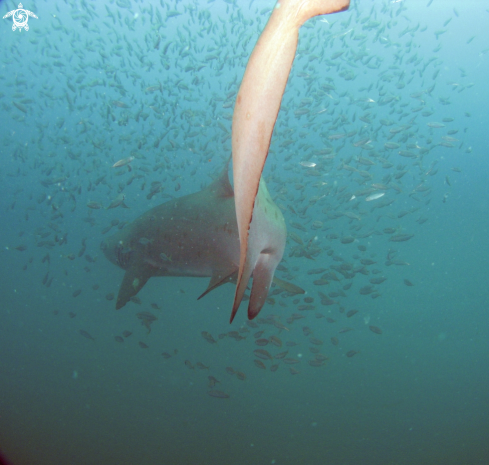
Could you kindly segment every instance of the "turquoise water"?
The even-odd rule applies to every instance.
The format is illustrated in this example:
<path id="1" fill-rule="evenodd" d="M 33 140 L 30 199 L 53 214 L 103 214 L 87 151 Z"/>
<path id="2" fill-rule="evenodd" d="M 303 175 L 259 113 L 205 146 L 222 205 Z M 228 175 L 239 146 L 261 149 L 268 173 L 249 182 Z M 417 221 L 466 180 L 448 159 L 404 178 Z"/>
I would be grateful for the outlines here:
<path id="1" fill-rule="evenodd" d="M 1 247 L 0 364 L 0 451 L 11 464 L 364 464 L 489 464 L 487 272 L 488 247 L 487 146 L 488 5 L 480 1 L 353 1 L 348 12 L 311 20 L 301 28 L 298 51 L 281 107 L 264 173 L 271 195 L 284 214 L 289 236 L 278 276 L 304 288 L 306 295 L 292 295 L 273 289 L 265 306 L 251 325 L 246 319 L 246 301 L 229 326 L 235 285 L 226 284 L 197 301 L 209 282 L 203 278 L 152 278 L 132 302 L 116 312 L 115 301 L 124 272 L 104 258 L 99 243 L 140 215 L 163 202 L 201 190 L 220 172 L 231 152 L 231 121 L 234 102 L 249 55 L 273 8 L 273 2 L 141 2 L 120 0 L 115 2 L 42 1 L 23 4 L 39 18 L 28 17 L 29 30 L 12 31 L 13 18 L 2 19 L 0 30 L 0 243 Z M 156 316 L 148 331 L 137 314 L 143 311 Z M 0 2 L 0 17 L 17 8 L 16 2 Z M 273 359 L 259 359 L 266 368 L 257 365 L 256 349 L 267 350 Z M 126 207 L 107 208 L 123 194 Z M 111 168 L 118 160 L 135 157 L 127 166 Z M 208 331 L 218 343 L 210 345 L 201 332 Z M 268 339 L 266 347 L 255 344 L 257 339 Z M 230 397 L 208 395 L 216 389 Z"/>

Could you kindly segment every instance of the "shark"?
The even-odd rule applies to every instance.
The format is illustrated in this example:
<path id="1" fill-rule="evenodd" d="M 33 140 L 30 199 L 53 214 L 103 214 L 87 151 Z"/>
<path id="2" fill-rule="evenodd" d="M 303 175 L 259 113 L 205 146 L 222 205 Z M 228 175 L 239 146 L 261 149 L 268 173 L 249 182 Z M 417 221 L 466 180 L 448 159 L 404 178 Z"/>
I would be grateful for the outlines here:
<path id="1" fill-rule="evenodd" d="M 232 147 L 234 196 L 240 247 L 239 266 L 231 322 L 238 309 L 251 276 L 254 275 L 251 297 L 255 291 L 258 301 L 273 279 L 274 273 L 283 253 L 277 245 L 274 234 L 263 224 L 263 211 L 260 198 L 261 182 L 262 173 L 268 153 L 272 134 L 297 48 L 299 30 L 303 23 L 314 16 L 338 12 L 348 9 L 350 0 L 278 0 L 266 25 L 256 44 L 248 62 L 236 99 L 232 125 Z"/>
<path id="2" fill-rule="evenodd" d="M 251 278 L 253 278 L 248 309 L 248 319 L 254 319 L 264 305 L 271 283 L 275 280 L 274 273 L 283 256 L 286 238 L 286 229 L 283 215 L 270 196 L 262 176 L 275 123 L 297 48 L 299 30 L 303 23 L 314 16 L 334 13 L 348 9 L 350 0 L 278 0 L 264 30 L 260 36 L 250 57 L 236 98 L 232 126 L 233 189 L 230 185 L 227 172 L 203 191 L 160 205 L 144 214 L 123 230 L 102 244 L 102 249 L 109 260 L 126 270 L 115 307 L 122 308 L 145 284 L 151 276 L 211 276 L 208 288 L 199 298 L 227 281 L 237 282 L 230 321 L 234 319 Z"/>
<path id="3" fill-rule="evenodd" d="M 211 277 L 208 286 L 199 299 L 226 282 L 235 282 L 239 271 L 240 248 L 233 190 L 228 177 L 228 162 L 218 178 L 201 191 L 166 202 L 147 211 L 115 234 L 102 242 L 100 247 L 107 259 L 125 271 L 116 302 L 116 309 L 120 309 L 141 290 L 151 277 L 171 276 L 190 277 Z M 271 253 L 279 263 L 285 247 L 286 235 L 285 221 L 281 212 L 270 196 L 265 181 L 261 180 L 257 197 L 255 222 L 258 226 L 254 233 L 267 238 L 265 253 Z M 262 281 L 262 269 L 256 266 L 253 276 L 253 284 L 248 307 L 248 318 L 253 319 L 259 313 L 267 298 L 270 283 Z M 293 293 L 305 293 L 302 289 L 292 284 L 275 278 L 277 284 Z M 254 236 L 255 244 L 260 243 L 260 238 Z"/>

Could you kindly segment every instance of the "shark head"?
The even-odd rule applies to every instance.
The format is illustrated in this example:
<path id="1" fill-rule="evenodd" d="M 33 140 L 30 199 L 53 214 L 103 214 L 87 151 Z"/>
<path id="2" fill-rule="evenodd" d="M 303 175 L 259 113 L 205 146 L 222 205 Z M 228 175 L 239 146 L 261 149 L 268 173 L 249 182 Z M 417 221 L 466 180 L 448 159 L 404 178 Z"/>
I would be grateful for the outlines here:
<path id="1" fill-rule="evenodd" d="M 131 257 L 133 254 L 133 250 L 129 247 L 125 247 L 121 240 L 119 240 L 119 235 L 112 236 L 113 237 L 103 241 L 100 245 L 101 250 L 109 261 L 123 269 L 127 269 L 130 264 Z"/>

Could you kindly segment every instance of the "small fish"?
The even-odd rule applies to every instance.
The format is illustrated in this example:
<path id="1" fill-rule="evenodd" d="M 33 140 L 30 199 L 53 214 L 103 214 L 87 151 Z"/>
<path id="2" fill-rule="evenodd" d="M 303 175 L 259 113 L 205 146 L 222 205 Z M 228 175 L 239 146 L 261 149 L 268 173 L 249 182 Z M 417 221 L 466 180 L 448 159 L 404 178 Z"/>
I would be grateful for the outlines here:
<path id="1" fill-rule="evenodd" d="M 308 336 L 312 334 L 313 334 L 313 332 L 309 327 L 305 326 L 302 328 L 304 336 Z"/>
<path id="2" fill-rule="evenodd" d="M 276 346 L 277 347 L 282 347 L 282 341 L 276 336 L 271 336 L 269 339 L 270 343 Z"/>
<path id="3" fill-rule="evenodd" d="M 275 276 L 273 280 L 274 283 L 279 287 L 292 294 L 305 294 L 305 290 L 289 282 L 280 279 Z M 285 329 L 288 331 L 287 327 Z"/>
<path id="4" fill-rule="evenodd" d="M 266 367 L 264 363 L 260 360 L 255 359 L 254 362 L 255 366 L 257 366 L 257 367 L 262 369 L 266 369 Z"/>
<path id="5" fill-rule="evenodd" d="M 149 346 L 143 342 L 141 341 L 139 341 L 139 346 L 144 349 L 149 348 Z"/>
<path id="6" fill-rule="evenodd" d="M 230 396 L 230 395 L 222 391 L 218 390 L 210 390 L 209 392 L 208 390 L 208 395 L 212 397 L 219 398 L 229 398 Z"/>
<path id="7" fill-rule="evenodd" d="M 347 134 L 345 133 L 336 133 L 338 134 L 333 134 L 329 136 L 328 137 L 329 140 L 338 140 L 343 138 L 346 137 Z"/>
<path id="8" fill-rule="evenodd" d="M 162 92 L 162 85 L 160 84 L 158 85 L 150 86 L 144 89 L 146 93 L 151 93 L 156 91 L 159 90 Z"/>
<path id="9" fill-rule="evenodd" d="M 325 365 L 325 360 L 319 360 L 313 359 L 315 360 L 309 360 L 308 363 L 311 366 L 315 367 L 319 367 Z"/>
<path id="10" fill-rule="evenodd" d="M 147 328 L 148 330 L 148 335 L 151 331 L 151 324 L 158 319 L 157 317 L 149 312 L 145 311 L 137 313 L 137 318 L 141 320 L 141 324 Z"/>
<path id="11" fill-rule="evenodd" d="M 129 108 L 129 106 L 123 102 L 114 100 L 113 102 L 112 100 L 112 105 L 113 105 L 120 108 Z"/>
<path id="12" fill-rule="evenodd" d="M 261 349 L 258 349 L 254 350 L 255 357 L 256 356 L 261 359 L 268 360 L 272 360 L 272 356 L 271 355 L 267 350 Z"/>
<path id="13" fill-rule="evenodd" d="M 307 168 L 314 168 L 316 165 L 316 163 L 308 161 L 302 161 L 301 160 L 300 165 Z"/>
<path id="14" fill-rule="evenodd" d="M 130 156 L 119 160 L 111 166 L 113 167 L 111 168 L 115 168 L 124 166 L 132 162 L 135 158 L 134 156 Z"/>
<path id="15" fill-rule="evenodd" d="M 160 40 L 161 42 L 161 37 L 159 34 L 157 37 L 156 43 L 155 41 L 154 49 L 159 50 Z"/>
<path id="16" fill-rule="evenodd" d="M 379 328 L 375 326 L 371 325 L 370 324 L 369 328 L 371 331 L 377 334 L 382 334 L 382 330 Z"/>
<path id="17" fill-rule="evenodd" d="M 274 356 L 275 359 L 282 359 L 286 357 L 288 353 L 288 349 L 287 351 L 284 351 L 279 353 Z"/>
<path id="18" fill-rule="evenodd" d="M 13 102 L 13 105 L 18 109 L 24 113 L 27 113 L 27 108 L 22 104 L 17 102 Z"/>
<path id="19" fill-rule="evenodd" d="M 99 202 L 94 201 L 90 201 L 87 203 L 87 207 L 93 209 L 102 209 L 103 207 L 103 205 Z"/>
<path id="20" fill-rule="evenodd" d="M 182 13 L 179 12 L 175 10 L 171 10 L 167 12 L 166 19 L 167 19 L 181 15 Z"/>
<path id="21" fill-rule="evenodd" d="M 394 235 L 389 238 L 389 241 L 396 242 L 403 242 L 408 240 L 415 236 L 413 235 L 415 234 L 396 234 L 398 235 Z"/>
<path id="22" fill-rule="evenodd" d="M 112 209 L 124 204 L 125 196 L 125 194 L 121 193 L 111 202 L 111 204 L 106 208 L 108 209 Z"/>
<path id="23" fill-rule="evenodd" d="M 367 144 L 372 141 L 368 138 L 365 138 L 358 141 L 353 144 L 354 147 L 359 147 L 363 146 Z"/>
<path id="24" fill-rule="evenodd" d="M 204 339 L 211 344 L 216 344 L 217 342 L 210 333 L 206 331 L 202 331 L 201 334 Z"/>
<path id="25" fill-rule="evenodd" d="M 114 337 L 116 338 L 114 338 L 116 342 L 123 343 L 124 341 L 123 337 L 122 337 L 118 335 L 116 336 Z"/>
<path id="26" fill-rule="evenodd" d="M 95 341 L 95 337 L 94 339 L 93 336 L 90 335 L 87 331 L 83 330 L 79 330 L 79 334 L 86 338 L 91 340 L 94 341 Z"/>
<path id="27" fill-rule="evenodd" d="M 376 200 L 384 196 L 386 194 L 383 192 L 377 192 L 379 193 L 374 193 L 367 196 L 365 200 L 367 201 L 371 201 Z"/>
<path id="28" fill-rule="evenodd" d="M 212 388 L 213 387 L 218 383 L 221 383 L 213 376 L 208 376 L 209 382 L 208 386 Z"/>

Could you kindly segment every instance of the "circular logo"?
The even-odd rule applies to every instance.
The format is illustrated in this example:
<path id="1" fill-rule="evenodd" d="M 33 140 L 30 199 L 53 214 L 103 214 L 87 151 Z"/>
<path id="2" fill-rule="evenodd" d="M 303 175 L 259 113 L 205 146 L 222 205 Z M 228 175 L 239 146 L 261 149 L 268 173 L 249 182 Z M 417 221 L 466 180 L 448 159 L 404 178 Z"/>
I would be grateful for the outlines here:
<path id="1" fill-rule="evenodd" d="M 17 9 L 14 14 L 13 17 L 13 21 L 16 27 L 20 28 L 21 29 L 25 27 L 27 25 L 28 17 L 26 10 L 21 9 Z"/>
<path id="2" fill-rule="evenodd" d="M 27 31 L 29 30 L 28 21 L 29 16 L 38 19 L 38 18 L 33 12 L 24 9 L 22 3 L 19 3 L 17 10 L 12 10 L 2 17 L 4 19 L 12 17 L 13 21 L 12 29 L 14 32 L 17 28 L 20 32 L 23 28 Z"/>

